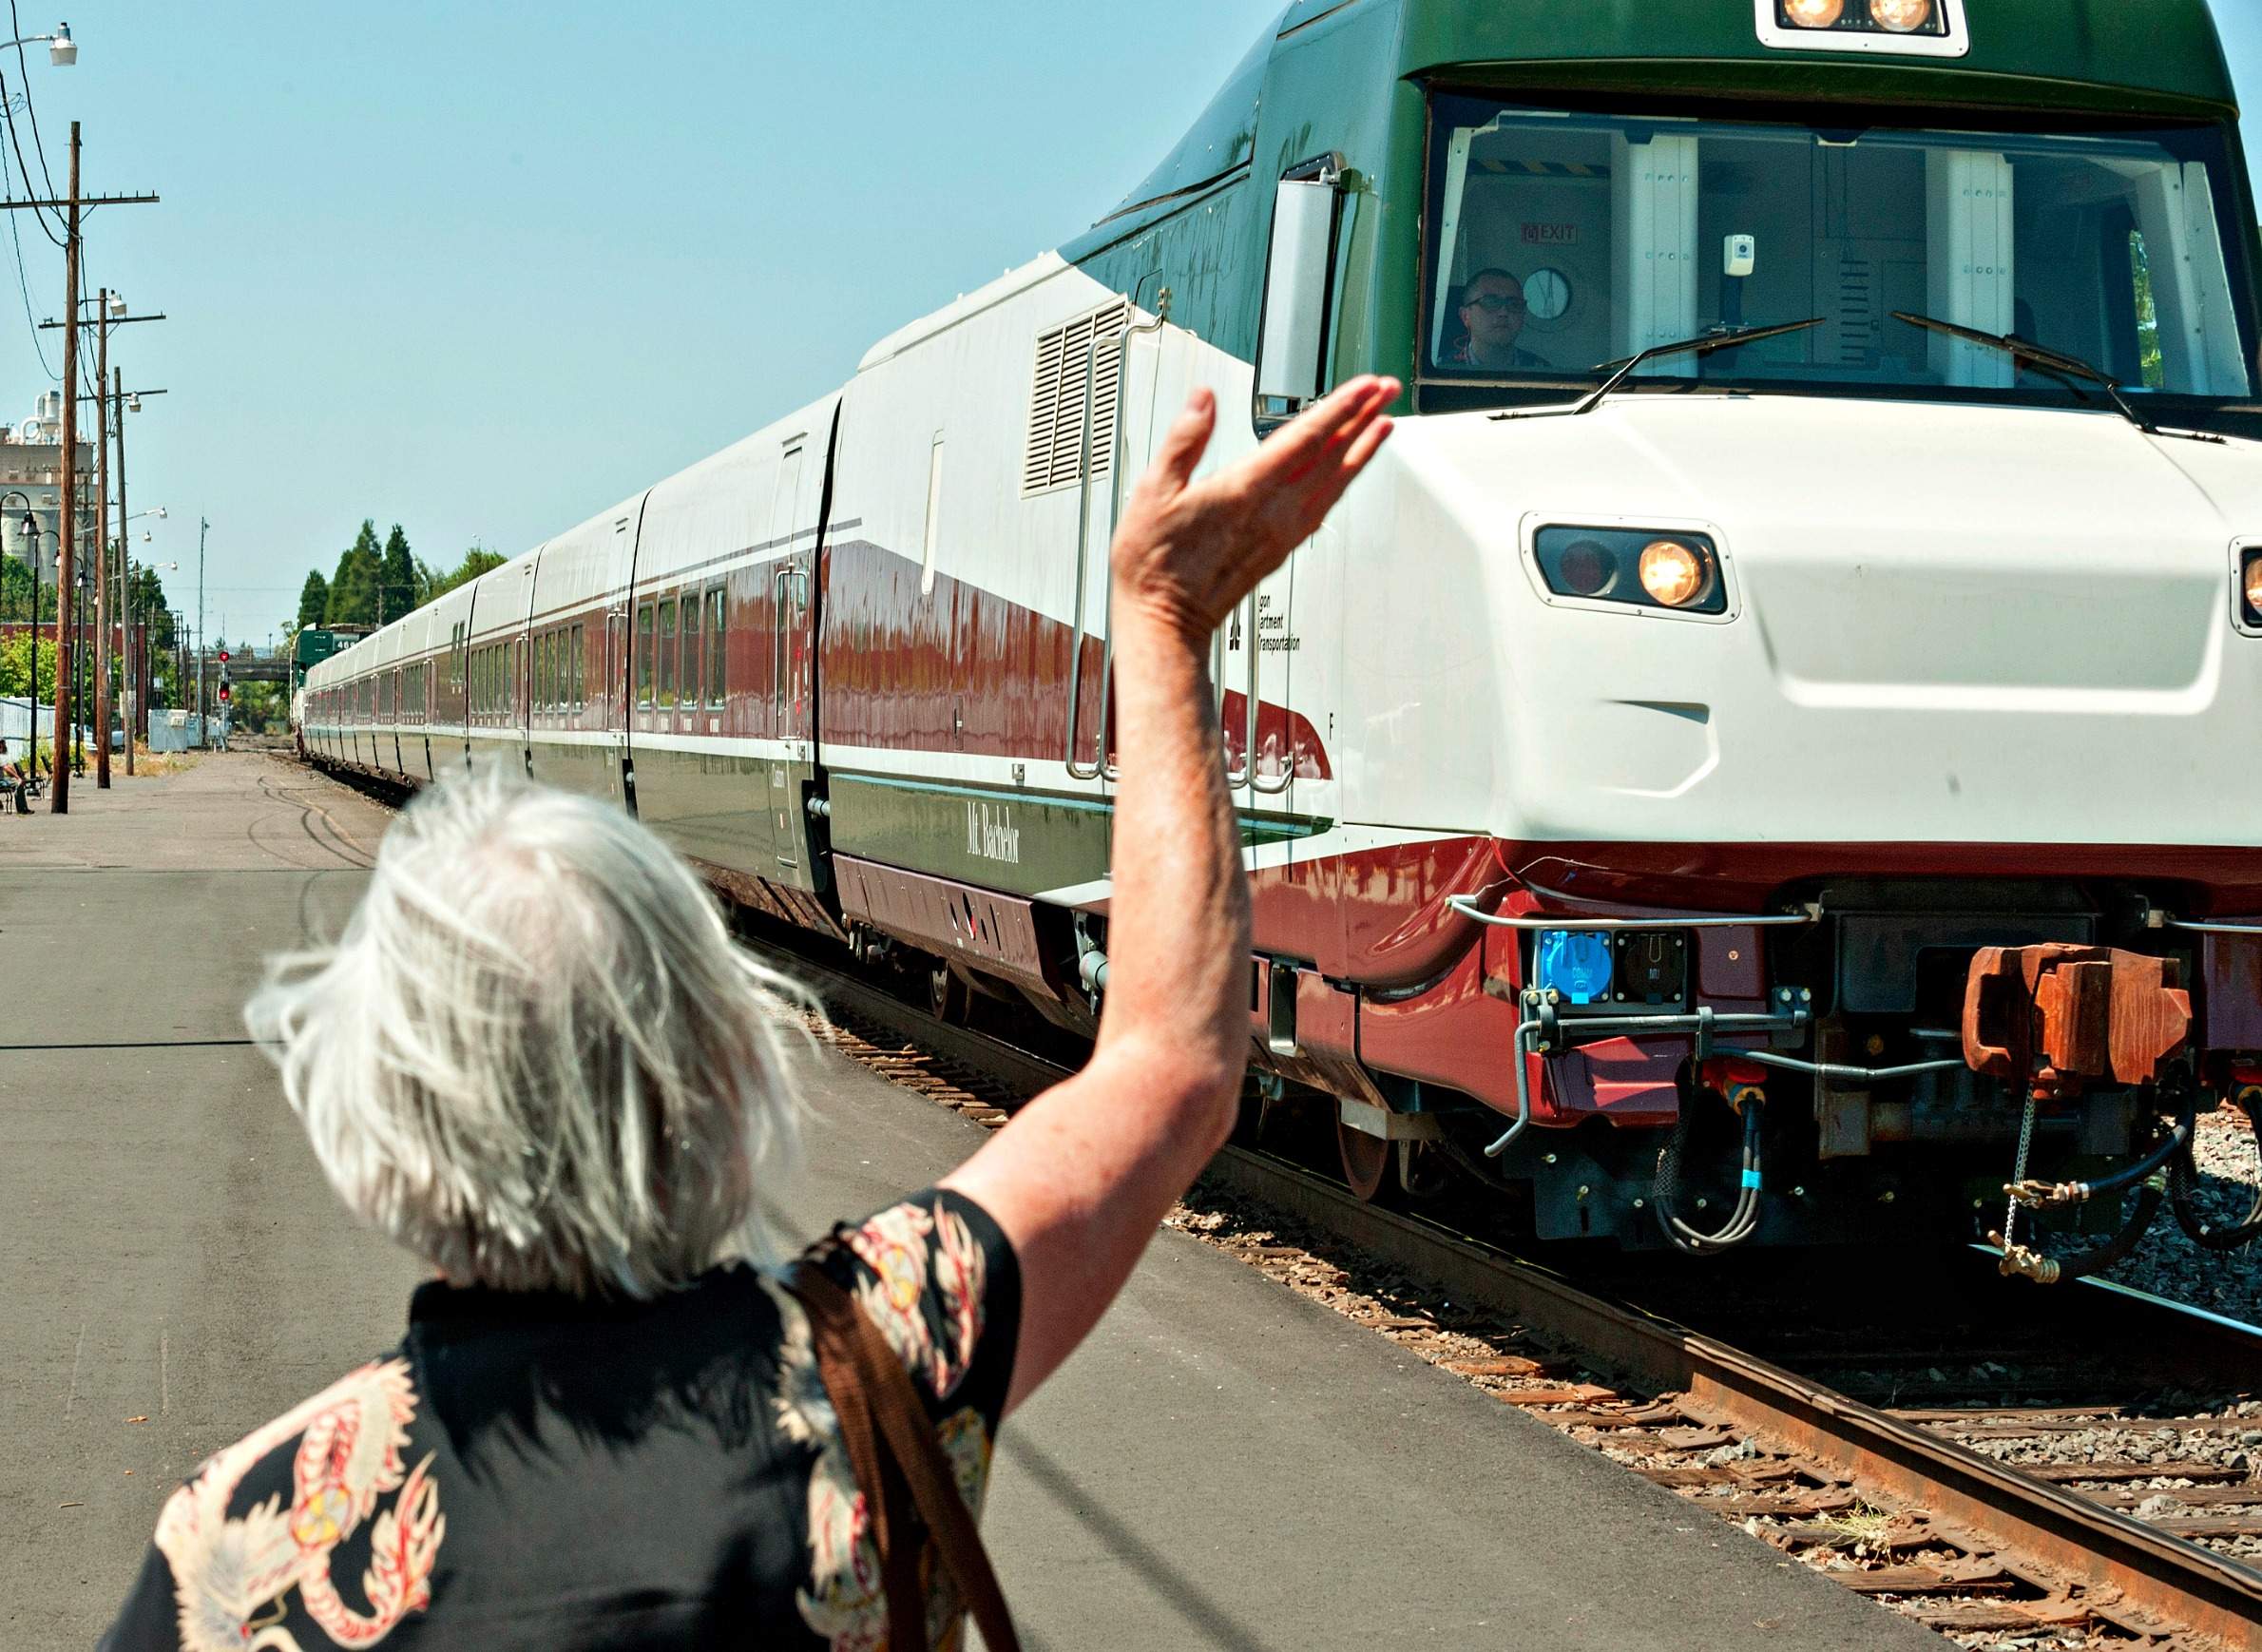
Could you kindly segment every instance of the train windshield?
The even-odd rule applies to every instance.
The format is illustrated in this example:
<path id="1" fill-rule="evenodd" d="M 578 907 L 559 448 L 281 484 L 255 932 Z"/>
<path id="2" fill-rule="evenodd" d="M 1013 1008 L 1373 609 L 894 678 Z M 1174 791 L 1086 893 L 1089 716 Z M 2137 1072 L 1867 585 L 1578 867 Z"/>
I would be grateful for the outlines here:
<path id="1" fill-rule="evenodd" d="M 1566 381 L 1592 384 L 1598 366 L 1716 329 L 1822 318 L 1818 326 L 1709 355 L 1647 363 L 1628 388 L 1685 386 L 1691 380 L 1758 390 L 2058 402 L 2069 393 L 2003 353 L 1895 317 L 1897 312 L 2031 341 L 2093 363 L 2121 379 L 2130 392 L 2197 408 L 2250 396 L 2254 316 L 2239 225 L 2243 210 L 2228 142 L 2216 127 L 2056 133 L 1824 127 L 1543 111 L 1463 96 L 1434 101 L 1420 386 L 1424 405 L 1440 409 L 1561 398 Z"/>

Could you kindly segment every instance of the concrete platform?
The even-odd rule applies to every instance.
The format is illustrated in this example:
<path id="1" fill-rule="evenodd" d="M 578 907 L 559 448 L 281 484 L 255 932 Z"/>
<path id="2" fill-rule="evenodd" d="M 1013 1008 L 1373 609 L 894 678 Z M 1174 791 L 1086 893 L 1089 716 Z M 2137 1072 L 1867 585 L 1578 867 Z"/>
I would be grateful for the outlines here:
<path id="1" fill-rule="evenodd" d="M 74 793 L 71 816 L 0 819 L 0 1647 L 87 1643 L 125 1588 L 163 1497 L 198 1461 L 397 1336 L 415 1265 L 343 1219 L 236 1017 L 264 952 L 336 925 L 357 893 L 387 817 L 340 788 L 269 759 L 229 756 L 170 778 Z M 1828 1582 L 1190 1238 L 1164 1233 L 1093 1341 L 1005 1432 L 987 1531 L 1030 1647 L 1356 1649 L 1403 1645 L 1695 1652 L 1783 1648 L 1939 1648 L 1945 1642 Z M 812 1056 L 807 1077 L 817 1111 L 808 1183 L 780 1201 L 792 1220 L 811 1233 L 932 1180 L 983 1141 L 984 1131 L 827 1053 Z"/>

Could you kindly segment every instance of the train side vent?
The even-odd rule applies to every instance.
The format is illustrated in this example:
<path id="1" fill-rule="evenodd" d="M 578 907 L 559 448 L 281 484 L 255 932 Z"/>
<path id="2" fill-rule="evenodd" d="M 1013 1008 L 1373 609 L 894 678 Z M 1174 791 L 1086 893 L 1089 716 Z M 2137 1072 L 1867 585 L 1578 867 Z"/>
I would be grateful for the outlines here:
<path id="1" fill-rule="evenodd" d="M 1130 318 L 1129 302 L 1120 299 L 1042 333 L 1037 340 L 1023 487 L 1024 497 L 1076 484 L 1081 478 L 1087 374 L 1091 399 L 1090 436 L 1094 475 L 1109 471 L 1115 445 L 1121 371 L 1121 335 Z"/>

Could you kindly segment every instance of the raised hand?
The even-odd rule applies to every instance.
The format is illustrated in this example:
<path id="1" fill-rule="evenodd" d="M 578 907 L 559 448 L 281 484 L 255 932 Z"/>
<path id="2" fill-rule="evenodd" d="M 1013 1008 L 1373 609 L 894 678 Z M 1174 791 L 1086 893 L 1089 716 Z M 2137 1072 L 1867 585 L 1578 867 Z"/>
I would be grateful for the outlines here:
<path id="1" fill-rule="evenodd" d="M 1233 605 L 1312 533 L 1390 432 L 1383 409 L 1399 394 L 1395 382 L 1370 377 L 1351 382 L 1222 474 L 1192 480 L 1217 422 L 1214 396 L 1194 396 L 1132 496 L 1113 549 L 1114 604 L 1110 618 L 1118 758 L 1105 950 L 1110 964 L 1099 1042 L 1083 1071 L 1030 1105 L 947 1183 L 981 1202 L 1003 1226 L 1020 1261 L 1024 1305 L 1010 1403 L 1024 1399 L 1096 1323 L 1166 1212 L 1229 1133 L 1249 1047 L 1250 905 L 1239 827 L 1226 785 L 1217 702 L 1204 672 L 1212 633 Z"/>
<path id="2" fill-rule="evenodd" d="M 1398 381 L 1369 375 L 1349 381 L 1233 467 L 1199 481 L 1192 479 L 1214 432 L 1217 406 L 1211 391 L 1198 391 L 1171 429 L 1150 468 L 1132 492 L 1111 553 L 1118 616 L 1128 605 L 1157 620 L 1200 647 L 1235 605 L 1319 527 L 1325 516 L 1387 439 L 1393 426 L 1383 411 L 1401 394 Z"/>

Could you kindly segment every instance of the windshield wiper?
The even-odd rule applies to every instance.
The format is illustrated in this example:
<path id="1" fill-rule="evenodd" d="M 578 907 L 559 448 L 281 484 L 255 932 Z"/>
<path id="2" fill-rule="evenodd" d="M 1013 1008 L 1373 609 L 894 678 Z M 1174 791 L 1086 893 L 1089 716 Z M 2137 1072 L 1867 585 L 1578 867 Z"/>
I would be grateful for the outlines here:
<path id="1" fill-rule="evenodd" d="M 1619 388 L 1639 366 L 1656 359 L 1682 355 L 1708 355 L 1716 352 L 1772 337 L 1804 331 L 1824 324 L 1825 317 L 1793 322 L 1722 329 L 1691 338 L 1652 346 L 1622 361 L 1601 364 L 1592 371 L 1609 375 L 1581 400 L 1570 409 L 1512 410 L 1491 415 L 1497 420 L 1542 416 L 1578 416 L 1590 413 Z"/>
<path id="2" fill-rule="evenodd" d="M 2140 414 L 2125 396 L 2120 380 L 2081 358 L 2012 336 L 2000 336 L 1934 317 L 1903 311 L 1893 311 L 1892 317 L 1907 324 L 1999 351 L 2060 383 L 2086 403 L 2090 398 L 2080 390 L 2078 380 L 2099 385 L 2118 412 L 2132 424 L 2147 434 L 2225 445 L 2226 438 L 2213 432 L 2161 426 Z"/>

